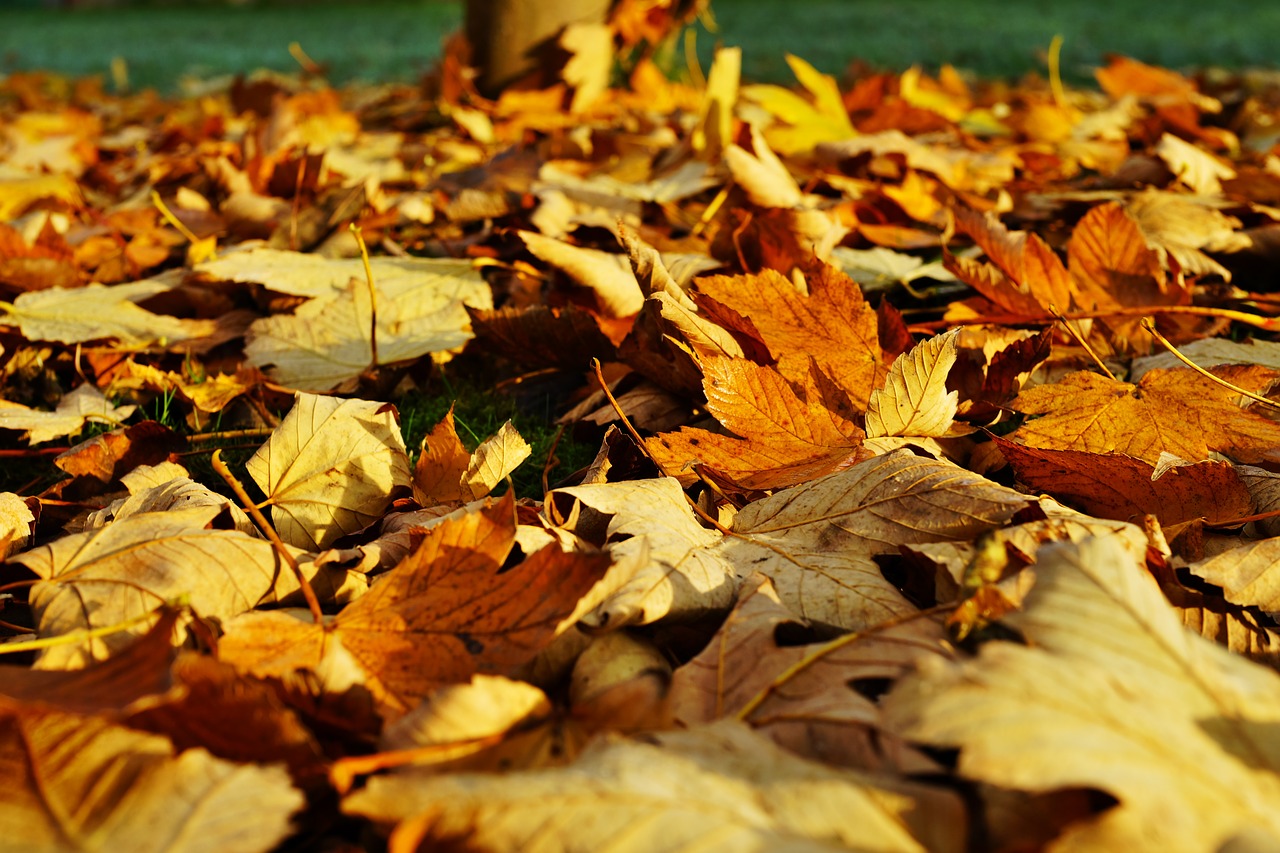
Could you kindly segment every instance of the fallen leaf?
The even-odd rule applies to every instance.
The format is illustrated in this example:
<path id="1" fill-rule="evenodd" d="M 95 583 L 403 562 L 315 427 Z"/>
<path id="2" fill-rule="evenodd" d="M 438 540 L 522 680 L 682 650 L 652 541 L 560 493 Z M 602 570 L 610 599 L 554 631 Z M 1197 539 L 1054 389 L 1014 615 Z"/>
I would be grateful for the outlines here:
<path id="1" fill-rule="evenodd" d="M 1253 513 L 1253 502 L 1248 490 L 1230 463 L 1206 461 L 1193 464 L 1173 464 L 1158 472 L 1150 463 L 1123 454 L 1031 448 L 997 438 L 997 445 L 1013 467 L 1019 482 L 1031 488 L 1046 492 L 1095 516 L 1139 523 L 1144 515 L 1156 515 L 1165 529 L 1197 518 L 1215 524 L 1245 517 Z"/>
<path id="2" fill-rule="evenodd" d="M 170 289 L 167 285 L 149 280 L 107 287 L 98 283 L 76 288 L 52 288 L 19 294 L 12 305 L 0 305 L 0 325 L 16 326 L 27 339 L 74 344 L 101 340 L 116 341 L 123 347 L 138 348 L 157 346 L 164 347 L 214 334 L 218 326 L 212 320 L 188 320 L 152 313 L 135 304 Z"/>
<path id="3" fill-rule="evenodd" d="M 704 357 L 703 366 L 707 411 L 739 439 L 691 427 L 649 438 L 645 444 L 655 461 L 686 485 L 697 481 L 699 465 L 727 475 L 745 489 L 771 489 L 794 485 L 848 465 L 865 455 L 859 451 L 864 431 L 840 410 L 849 408 L 824 376 L 811 377 L 804 385 L 793 384 L 771 367 L 761 366 L 744 359 Z"/>
<path id="4" fill-rule="evenodd" d="M 769 578 L 754 574 L 743 584 L 738 602 L 706 649 L 674 673 L 670 696 L 671 711 L 677 723 L 685 728 L 750 712 L 744 719 L 780 745 L 806 758 L 862 769 L 927 770 L 931 762 L 902 742 L 880 731 L 880 713 L 875 701 L 856 688 L 861 684 L 893 680 L 909 671 L 918 657 L 945 654 L 944 634 L 938 622 L 923 619 L 860 638 L 845 637 L 838 641 L 797 643 L 793 637 L 805 635 L 804 625 L 782 605 Z"/>
<path id="5" fill-rule="evenodd" d="M 1036 583 L 1022 610 L 1005 619 L 1033 645 L 997 641 L 985 644 L 975 660 L 958 663 L 926 658 L 918 675 L 902 681 L 888 697 L 884 710 L 892 728 L 912 740 L 960 749 L 959 771 L 966 777 L 1016 789 L 1042 791 L 1073 787 L 1098 788 L 1120 801 L 1095 818 L 1072 825 L 1056 842 L 1058 849 L 1214 850 L 1248 829 L 1273 844 L 1280 840 L 1280 746 L 1272 734 L 1280 705 L 1280 675 L 1243 660 L 1185 630 L 1142 564 L 1109 537 L 1098 537 L 1080 544 L 1060 545 L 1041 555 L 1035 567 Z"/>
<path id="6" fill-rule="evenodd" d="M 147 630 L 148 624 L 158 619 L 161 606 L 185 599 L 199 617 L 225 619 L 296 591 L 298 583 L 269 542 L 237 532 L 206 527 L 222 510 L 217 505 L 135 514 L 101 528 L 63 537 L 10 558 L 35 573 L 41 579 L 32 590 L 31 601 L 39 637 L 72 635 L 77 630 L 106 628 L 137 619 L 137 626 L 44 649 L 37 666 L 48 669 L 72 669 L 105 657 Z M 326 580 L 320 590 L 330 596 L 342 585 L 343 572 L 339 570 L 334 584 Z"/>
<path id="7" fill-rule="evenodd" d="M 1205 460 L 1215 450 L 1246 463 L 1270 458 L 1280 438 L 1280 424 L 1238 406 L 1234 392 L 1187 368 L 1148 371 L 1136 386 L 1086 372 L 1072 373 L 1054 385 L 1042 385 L 1023 391 L 1011 404 L 1018 412 L 1043 416 L 1027 422 L 1011 435 L 1030 447 L 1045 449 L 1125 454 L 1155 464 L 1164 453 L 1193 462 Z M 1227 377 L 1244 386 L 1253 385 L 1255 391 L 1270 382 L 1269 371 Z"/>
<path id="8" fill-rule="evenodd" d="M 399 717 L 438 686 L 466 682 L 474 673 L 507 674 L 532 659 L 558 632 L 561 621 L 572 613 L 580 597 L 599 579 L 609 561 L 603 554 L 565 552 L 552 543 L 504 571 L 515 542 L 514 504 L 510 495 L 475 512 L 441 522 L 426 533 L 420 545 L 358 600 L 342 610 L 329 625 L 308 624 L 283 614 L 249 613 L 232 624 L 219 646 L 219 657 L 242 670 L 264 677 L 280 677 L 301 669 L 353 680 L 327 685 L 338 692 L 356 682 L 371 692 L 384 714 Z"/>
<path id="9" fill-rule="evenodd" d="M 349 400 L 299 393 L 292 409 L 262 447 L 245 463 L 248 473 L 267 496 L 276 530 L 284 541 L 306 549 L 321 550 L 343 534 L 360 531 L 378 519 L 391 502 L 393 490 L 411 483 L 408 456 L 393 408 L 371 401 Z"/>
<path id="10" fill-rule="evenodd" d="M 53 711 L 9 707 L 0 712 L 0 759 L 15 773 L 0 799 L 0 825 L 5 826 L 5 844 L 33 853 L 78 850 L 128 850 L 132 851 L 205 850 L 270 851 L 292 833 L 291 818 L 305 806 L 303 794 L 293 787 L 282 765 L 235 764 L 217 759 L 201 748 L 178 753 L 166 738 L 134 731 L 98 718 Z"/>
<path id="11" fill-rule="evenodd" d="M 869 398 L 866 419 L 868 439 L 890 436 L 944 436 L 955 432 L 954 419 L 958 409 L 958 392 L 947 390 L 948 375 L 957 358 L 956 340 L 960 330 L 954 330 L 917 344 L 911 351 L 898 357 L 890 367 L 884 386 L 872 392 Z"/>
<path id="12" fill-rule="evenodd" d="M 24 432 L 24 438 L 32 445 L 78 433 L 89 423 L 116 425 L 128 419 L 138 408 L 133 405 L 115 406 L 93 385 L 85 383 L 63 396 L 54 412 L 49 412 L 31 409 L 16 403 L 0 401 L 0 429 L 19 430 Z"/>
<path id="13" fill-rule="evenodd" d="M 856 285 L 848 277 L 827 265 L 817 265 L 804 274 L 807 295 L 776 271 L 766 269 L 756 275 L 732 277 L 710 276 L 697 280 L 699 309 L 713 308 L 711 300 L 750 320 L 749 334 L 760 339 L 774 358 L 784 362 L 790 355 L 798 370 L 808 371 L 808 361 L 811 356 L 859 408 L 865 407 L 871 392 L 887 371 L 879 345 L 875 312 L 866 303 Z"/>
<path id="14" fill-rule="evenodd" d="M 392 849 L 410 850 L 439 841 L 463 839 L 472 848 L 490 851 L 521 851 L 533 844 L 608 846 L 621 851 L 678 851 L 711 844 L 752 851 L 775 849 L 832 850 L 860 847 L 883 851 L 960 850 L 964 816 L 957 796 L 921 786 L 826 767 L 796 758 L 737 723 L 655 735 L 641 742 L 607 737 L 596 742 L 570 768 L 499 775 L 436 777 L 402 775 L 371 779 L 369 785 L 344 799 L 344 812 L 368 817 L 385 826 L 400 824 L 391 841 Z M 547 825 L 546 799 L 555 799 L 561 819 Z"/>

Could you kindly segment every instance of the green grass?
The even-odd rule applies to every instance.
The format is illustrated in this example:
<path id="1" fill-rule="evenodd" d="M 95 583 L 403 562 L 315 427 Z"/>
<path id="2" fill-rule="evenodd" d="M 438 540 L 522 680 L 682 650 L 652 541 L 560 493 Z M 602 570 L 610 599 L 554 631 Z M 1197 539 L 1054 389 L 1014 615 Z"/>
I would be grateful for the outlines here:
<path id="1" fill-rule="evenodd" d="M 714 0 L 720 33 L 699 33 L 699 52 L 705 64 L 716 41 L 744 47 L 744 74 L 754 79 L 790 82 L 783 53 L 797 53 L 829 73 L 842 72 L 855 57 L 882 68 L 902 69 L 917 62 L 933 69 L 945 61 L 987 76 L 1015 77 L 1042 66 L 1041 56 L 1054 34 L 1065 36 L 1063 64 L 1068 77 L 1081 80 L 1110 53 L 1122 53 L 1168 67 L 1275 65 L 1280 56 L 1280 5 L 1242 0 L 1167 0 L 1157 6 L 1137 0 L 1077 0 L 1071 3 L 1023 0 Z M 12 0 L 0 0 L 0 37 L 0 70 L 47 68 L 73 74 L 106 74 L 113 55 L 127 59 L 133 85 L 172 89 L 181 75 L 211 76 L 262 68 L 296 70 L 287 45 L 296 39 L 316 61 L 328 65 L 333 80 L 412 80 L 438 58 L 442 36 L 461 25 L 461 3 L 417 0 L 371 0 L 364 2 L 267 3 L 238 7 L 196 4 L 60 11 L 15 7 Z"/>

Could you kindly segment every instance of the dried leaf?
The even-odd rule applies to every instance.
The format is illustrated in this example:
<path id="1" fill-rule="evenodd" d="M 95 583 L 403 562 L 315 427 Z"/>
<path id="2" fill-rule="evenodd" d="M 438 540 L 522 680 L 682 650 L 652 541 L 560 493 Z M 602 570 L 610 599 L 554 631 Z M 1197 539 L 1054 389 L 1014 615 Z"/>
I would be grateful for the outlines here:
<path id="1" fill-rule="evenodd" d="M 1089 372 L 1077 372 L 1052 385 L 1043 385 L 1024 391 L 1012 404 L 1018 411 L 1043 417 L 1027 422 L 1012 435 L 1030 447 L 1103 453 L 1122 453 L 1155 464 L 1164 453 L 1193 462 L 1207 459 L 1211 451 L 1221 452 L 1245 463 L 1271 458 L 1280 439 L 1280 424 L 1238 406 L 1235 393 L 1192 370 L 1181 369 L 1148 371 L 1137 385 L 1112 380 Z M 1237 384 L 1255 392 L 1270 382 L 1269 371 L 1255 371 L 1227 377 Z"/>
<path id="2" fill-rule="evenodd" d="M 918 675 L 904 680 L 888 697 L 885 712 L 895 730 L 917 741 L 960 748 L 960 772 L 967 777 L 1021 790 L 1044 791 L 1072 787 L 1100 788 L 1118 799 L 1119 804 L 1091 820 L 1072 825 L 1057 841 L 1057 849 L 1214 850 L 1248 829 L 1273 844 L 1280 840 L 1280 743 L 1274 735 L 1280 699 L 1280 675 L 1243 660 L 1185 630 L 1142 564 L 1110 537 L 1098 537 L 1080 544 L 1054 546 L 1035 564 L 1036 583 L 1021 612 L 1006 618 L 1032 645 L 996 641 L 983 646 L 977 660 L 957 664 L 927 659 Z"/>
<path id="3" fill-rule="evenodd" d="M 343 810 L 388 825 L 400 823 L 391 847 L 408 850 L 461 838 L 473 850 L 518 851 L 540 843 L 563 847 L 578 845 L 624 851 L 685 851 L 710 844 L 749 852 L 782 848 L 809 851 L 865 848 L 883 851 L 960 850 L 964 817 L 958 798 L 919 786 L 828 768 L 796 758 L 740 725 L 726 724 L 653 736 L 645 741 L 599 739 L 571 768 L 500 775 L 373 778 L 368 786 L 344 799 Z M 554 798 L 560 819 L 547 825 L 546 799 Z"/>
<path id="4" fill-rule="evenodd" d="M 408 456 L 393 407 L 362 400 L 349 400 L 298 393 L 295 404 L 263 447 L 245 464 L 249 474 L 267 496 L 276 530 L 284 541 L 306 549 L 321 550 L 343 534 L 360 531 L 378 519 L 390 503 L 394 489 L 411 484 Z"/>

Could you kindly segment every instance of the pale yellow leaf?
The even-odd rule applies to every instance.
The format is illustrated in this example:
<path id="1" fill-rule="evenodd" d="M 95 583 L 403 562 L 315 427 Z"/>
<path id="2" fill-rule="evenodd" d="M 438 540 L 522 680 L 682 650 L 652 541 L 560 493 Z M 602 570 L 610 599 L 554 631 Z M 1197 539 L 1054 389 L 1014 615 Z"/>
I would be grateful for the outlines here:
<path id="1" fill-rule="evenodd" d="M 35 517 L 27 503 L 19 496 L 10 492 L 0 492 L 0 560 L 24 548 L 31 536 Z"/>
<path id="2" fill-rule="evenodd" d="M 741 47 L 723 47 L 716 51 L 708 74 L 696 127 L 691 139 L 694 150 L 711 160 L 719 157 L 724 147 L 732 138 L 733 110 L 738 98 L 741 67 Z"/>
<path id="3" fill-rule="evenodd" d="M 518 235 L 532 254 L 540 260 L 561 270 L 578 284 L 592 291 L 596 296 L 602 311 L 608 316 L 620 318 L 636 314 L 643 304 L 644 298 L 631 267 L 627 256 L 574 246 L 568 243 L 533 232 L 521 231 Z"/>
<path id="4" fill-rule="evenodd" d="M 283 541 L 308 549 L 321 550 L 343 534 L 360 531 L 380 518 L 391 502 L 395 488 L 410 486 L 411 474 L 407 453 L 393 407 L 373 401 L 349 400 L 298 393 L 295 405 L 245 467 L 268 498 L 274 524 Z"/>
<path id="5" fill-rule="evenodd" d="M 221 512 L 219 506 L 200 506 L 135 514 L 100 528 L 66 536 L 10 558 L 41 578 L 30 593 L 38 637 L 62 636 L 78 630 L 104 628 L 152 615 L 130 628 L 90 640 L 77 640 L 46 648 L 36 664 L 43 669 L 73 669 L 109 655 L 146 631 L 163 604 L 184 601 L 203 618 L 229 619 L 254 607 L 298 591 L 297 581 L 268 541 L 231 530 L 210 529 L 206 526 Z M 326 569 L 317 577 L 308 563 L 304 567 L 320 595 L 330 601 L 345 582 L 347 573 L 341 569 Z"/>
<path id="6" fill-rule="evenodd" d="M 1186 630 L 1143 563 L 1111 535 L 1043 549 L 1034 568 L 1035 582 L 1022 611 L 1005 618 L 1028 644 L 993 641 L 984 645 L 976 660 L 955 664 L 926 659 L 919 674 L 901 682 L 886 700 L 885 712 L 892 728 L 915 741 L 960 748 L 959 770 L 964 776 L 1004 787 L 1032 791 L 1095 787 L 1115 797 L 1119 804 L 1094 819 L 1073 824 L 1055 843 L 1054 850 L 1213 851 L 1247 829 L 1263 833 L 1274 847 L 1280 840 L 1280 675 L 1241 658 Z"/>
<path id="7" fill-rule="evenodd" d="M 891 367 L 883 387 L 871 392 L 866 417 L 867 438 L 891 436 L 944 436 L 952 431 L 958 406 L 958 391 L 947 391 L 946 383 L 948 375 L 957 358 L 957 340 L 960 330 L 955 329 L 922 342 L 897 358 Z"/>
<path id="8" fill-rule="evenodd" d="M 575 89 L 569 108 L 571 113 L 579 113 L 590 107 L 608 88 L 610 74 L 615 58 L 612 29 L 604 24 L 596 22 L 574 22 L 565 27 L 559 39 L 559 45 L 571 55 L 562 72 L 562 79 Z"/>
<path id="9" fill-rule="evenodd" d="M 388 826 L 402 824 L 392 838 L 392 850 L 428 849 L 446 841 L 489 853 L 535 850 L 610 850 L 616 853 L 691 853 L 695 850 L 772 851 L 930 851 L 960 853 L 966 828 L 958 795 L 883 777 L 838 770 L 796 758 L 738 723 L 724 722 L 683 732 L 665 732 L 634 741 L 609 736 L 595 741 L 574 765 L 561 769 L 502 774 L 431 776 L 404 773 L 371 779 L 369 785 L 344 799 L 343 810 Z M 554 820 L 548 820 L 548 803 L 555 803 Z"/>
<path id="10" fill-rule="evenodd" d="M 1216 195 L 1222 192 L 1221 180 L 1235 178 L 1235 170 L 1215 157 L 1204 149 L 1166 132 L 1155 146 L 1154 153 L 1163 160 L 1174 175 L 1195 192 L 1202 195 Z"/>
<path id="11" fill-rule="evenodd" d="M 724 151 L 724 158 L 733 178 L 743 189 L 754 204 L 771 208 L 792 208 L 801 204 L 804 198 L 799 186 L 786 167 L 768 146 L 759 130 L 753 126 L 750 131 L 755 155 L 734 144 L 727 145 Z"/>
<path id="12" fill-rule="evenodd" d="M 135 405 L 114 406 L 94 385 L 84 383 L 62 397 L 54 411 L 50 412 L 27 408 L 19 404 L 0 400 L 0 429 L 24 431 L 29 444 L 36 444 L 79 433 L 87 423 L 118 425 L 132 416 L 137 409 Z"/>
<path id="13" fill-rule="evenodd" d="M 134 303 L 168 290 L 169 286 L 151 280 L 107 287 L 97 283 L 77 288 L 54 288 L 20 293 L 11 306 L 0 306 L 4 313 L 0 325 L 17 326 L 25 338 L 71 344 L 100 340 L 112 340 L 130 348 L 163 345 L 212 335 L 216 328 L 215 321 L 182 319 L 150 312 Z"/>
<path id="14" fill-rule="evenodd" d="M 330 286 L 346 268 L 317 270 L 304 266 L 309 275 L 302 280 L 315 283 L 328 290 L 300 306 L 292 315 L 276 315 L 255 321 L 247 332 L 245 353 L 250 364 L 261 367 L 280 383 L 305 391 L 326 391 L 351 383 L 374 366 L 371 339 L 373 307 L 364 270 L 341 281 L 335 294 Z M 421 262 L 391 268 L 394 272 L 381 279 L 375 265 L 378 366 L 414 360 L 430 354 L 437 360 L 446 360 L 472 337 L 467 307 L 492 309 L 492 296 L 488 286 L 468 261 L 407 259 Z M 311 257 L 295 253 L 280 253 L 297 258 Z"/>
<path id="15" fill-rule="evenodd" d="M 470 492 L 470 499 L 477 500 L 486 496 L 501 482 L 505 479 L 531 454 L 532 449 L 509 420 L 494 435 L 482 442 L 472 454 L 470 464 L 461 479 L 463 487 Z"/>

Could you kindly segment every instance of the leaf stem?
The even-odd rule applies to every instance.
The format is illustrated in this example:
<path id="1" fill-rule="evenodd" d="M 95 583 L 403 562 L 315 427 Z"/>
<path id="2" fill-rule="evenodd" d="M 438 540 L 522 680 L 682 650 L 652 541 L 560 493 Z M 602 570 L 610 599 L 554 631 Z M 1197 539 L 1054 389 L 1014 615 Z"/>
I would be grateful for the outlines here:
<path id="1" fill-rule="evenodd" d="M 1182 353 L 1170 342 L 1157 331 L 1153 322 L 1148 318 L 1144 318 L 1141 325 L 1179 360 L 1189 367 L 1213 381 L 1245 397 L 1275 408 L 1280 408 L 1280 403 L 1242 388 L 1212 373 L 1194 362 Z"/>
<path id="2" fill-rule="evenodd" d="M 323 614 L 316 594 L 310 583 L 301 570 L 297 562 L 277 533 L 248 495 L 243 486 L 230 470 L 221 458 L 221 448 L 214 451 L 211 457 L 211 464 L 214 470 L 231 488 L 242 506 L 262 532 L 272 544 L 296 577 L 313 619 L 317 626 L 323 625 Z"/>
<path id="3" fill-rule="evenodd" d="M 352 222 L 349 227 L 356 240 L 359 247 L 365 271 L 370 298 L 370 346 L 371 356 L 370 371 L 376 370 L 379 364 L 377 338 L 377 292 L 371 267 L 370 257 L 360 228 L 356 223 Z"/>
<path id="4" fill-rule="evenodd" d="M 151 620 L 156 617 L 157 611 L 150 611 L 114 624 L 91 629 L 76 629 L 57 636 L 7 643 L 0 643 L 0 655 L 44 649 L 64 645 L 76 644 L 89 640 L 125 631 L 134 626 Z"/>

